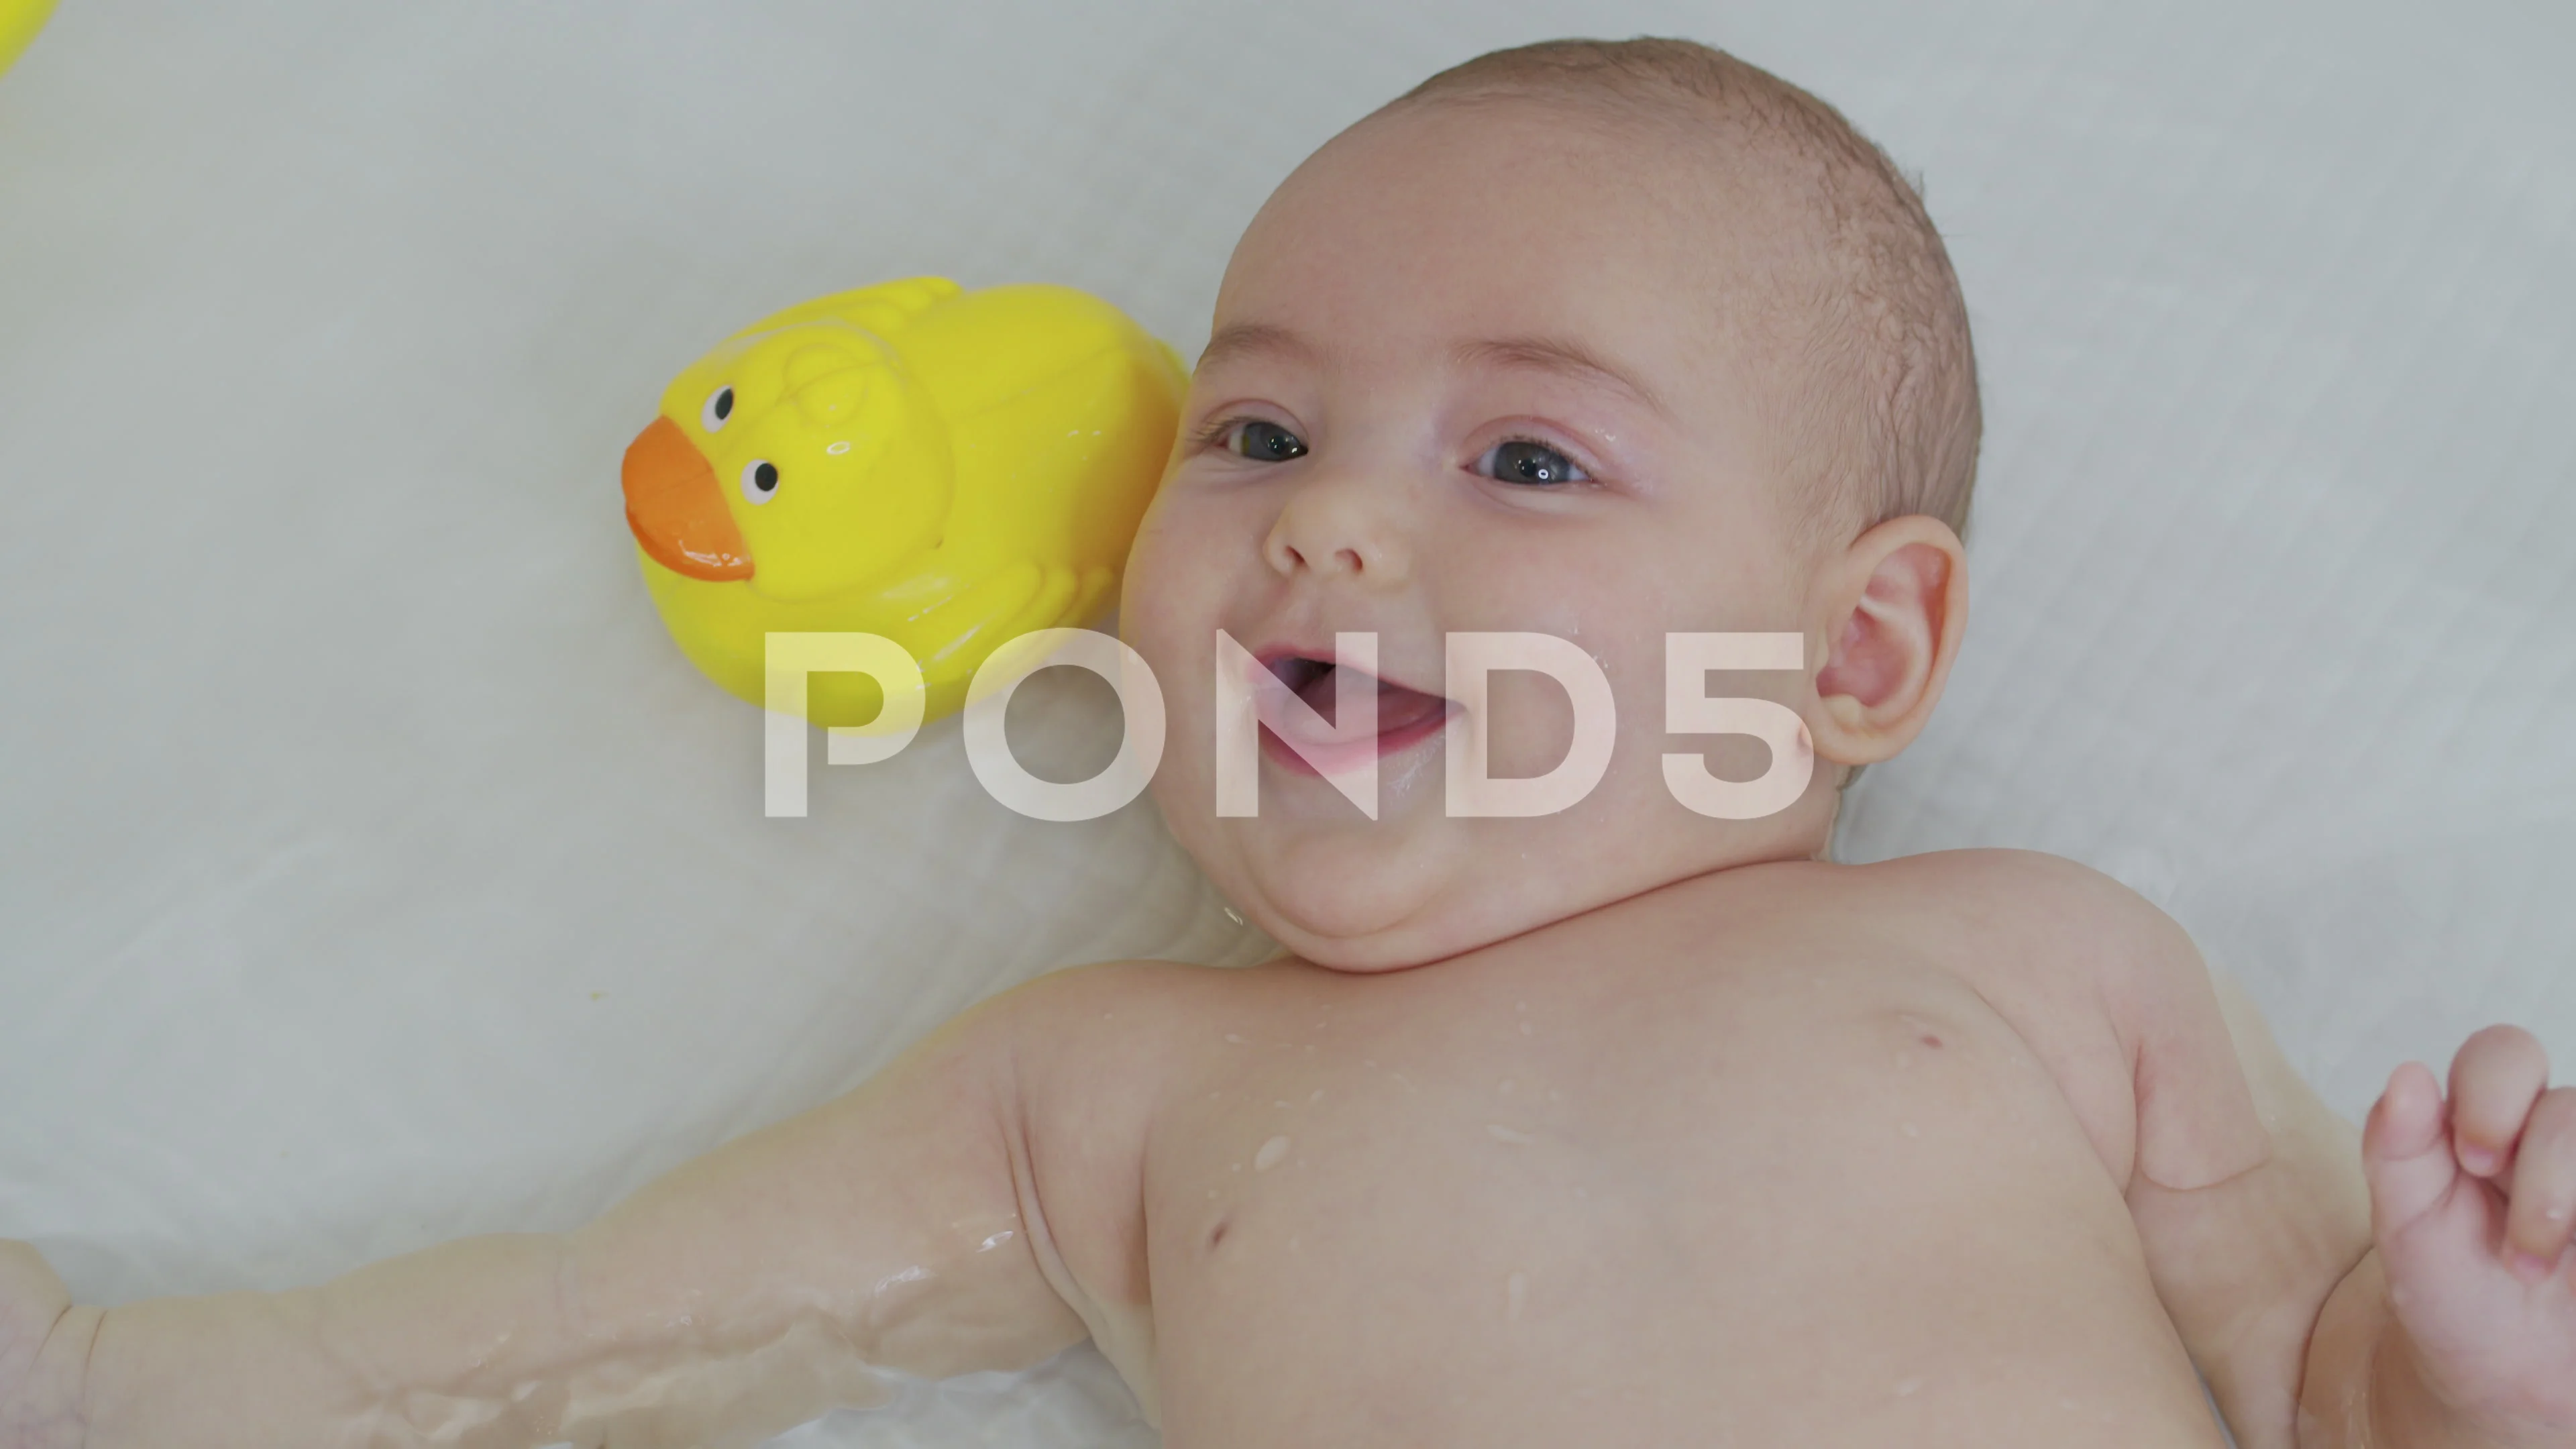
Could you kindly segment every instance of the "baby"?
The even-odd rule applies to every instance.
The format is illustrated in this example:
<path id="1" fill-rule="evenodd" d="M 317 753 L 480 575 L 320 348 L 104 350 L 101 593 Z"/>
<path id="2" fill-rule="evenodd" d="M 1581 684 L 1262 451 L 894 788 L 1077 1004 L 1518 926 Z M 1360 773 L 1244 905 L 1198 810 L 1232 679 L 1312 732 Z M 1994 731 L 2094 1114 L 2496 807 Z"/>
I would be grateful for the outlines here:
<path id="1" fill-rule="evenodd" d="M 740 1445 L 883 1391 L 876 1367 L 930 1375 L 1023 1366 L 1091 1337 L 1178 1449 L 1346 1446 L 2220 1444 L 2195 1368 L 2244 1445 L 2576 1445 L 2576 1088 L 2549 1089 L 2538 1043 L 2512 1027 L 2472 1037 L 2442 1085 L 2420 1064 L 2399 1069 L 2357 1144 L 2286 1066 L 2251 1009 L 2163 914 L 2098 873 L 2045 855 L 1969 850 L 1849 867 L 1825 859 L 1841 783 L 1922 731 L 1960 647 L 1978 407 L 1964 307 L 1936 232 L 1890 164 L 1823 102 L 1703 46 L 1642 39 L 1526 46 L 1448 70 L 1331 140 L 1278 188 L 1232 256 L 1175 450 L 1126 572 L 1121 625 L 1166 692 L 1170 742 L 1152 788 L 1171 830 L 1227 896 L 1287 952 L 1248 971 L 1120 962 L 1052 974 L 968 1011 L 852 1094 L 724 1146 L 570 1234 L 470 1238 L 302 1290 L 83 1308 L 23 1245 L 0 1245 L 0 1445 L 10 1449 L 345 1445 Z M 1609 765 L 1588 796 L 1545 816 L 1450 814 L 1443 752 L 1479 737 L 1496 778 L 1547 775 L 1576 735 L 1569 696 L 1527 669 L 1451 698 L 1443 641 L 1478 630 L 1555 635 L 1599 663 L 1617 706 Z M 1687 685 L 1794 711 L 1813 778 L 1785 808 L 1748 820 L 1699 814 L 1665 776 L 1763 777 L 1772 747 L 1667 719 L 1667 633 L 1796 634 L 1803 668 L 1711 672 Z M 1255 815 L 1215 810 L 1220 630 L 1323 713 L 1346 686 L 1375 692 L 1376 818 L 1278 732 L 1261 734 Z M 1375 634 L 1374 663 L 1334 665 L 1340 632 Z"/>

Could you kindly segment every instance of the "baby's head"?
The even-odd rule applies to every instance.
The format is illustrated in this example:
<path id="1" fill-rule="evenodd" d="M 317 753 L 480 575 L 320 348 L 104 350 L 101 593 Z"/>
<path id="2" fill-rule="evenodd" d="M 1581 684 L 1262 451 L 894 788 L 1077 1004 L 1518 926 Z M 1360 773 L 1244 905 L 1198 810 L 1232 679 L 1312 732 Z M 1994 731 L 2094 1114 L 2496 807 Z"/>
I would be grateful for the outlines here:
<path id="1" fill-rule="evenodd" d="M 1938 236 L 1895 169 L 1827 105 L 1749 65 L 1686 41 L 1556 42 L 1487 55 L 1439 75 L 1332 139 L 1282 183 L 1248 228 L 1227 268 L 1170 465 L 1128 562 L 1120 624 L 1165 690 L 1170 733 L 1153 788 L 1171 829 L 1230 899 L 1299 956 L 1344 969 L 1387 969 L 1437 959 L 1711 869 L 1822 853 L 1848 773 L 1910 743 L 1935 705 L 1965 622 L 1964 524 L 1980 427 L 1965 311 Z M 1551 634 L 1588 653 L 1609 681 L 1617 723 L 1606 774 L 1577 804 L 1539 817 L 1452 816 L 1444 808 L 1444 639 L 1478 630 Z M 1379 815 L 1373 822 L 1264 730 L 1256 817 L 1215 813 L 1215 635 L 1220 628 L 1328 713 L 1336 682 L 1317 668 L 1344 630 L 1378 635 Z M 1753 736 L 1666 734 L 1667 632 L 1795 632 L 1806 640 L 1802 672 L 1712 672 L 1707 695 L 1770 698 L 1797 714 L 1816 765 L 1803 796 L 1758 820 L 1711 819 L 1680 804 L 1665 781 L 1665 754 L 1698 756 L 1723 780 L 1763 776 L 1771 751 Z M 1494 777 L 1539 776 L 1566 757 L 1576 724 L 1567 693 L 1543 674 L 1504 670 L 1475 711 Z"/>

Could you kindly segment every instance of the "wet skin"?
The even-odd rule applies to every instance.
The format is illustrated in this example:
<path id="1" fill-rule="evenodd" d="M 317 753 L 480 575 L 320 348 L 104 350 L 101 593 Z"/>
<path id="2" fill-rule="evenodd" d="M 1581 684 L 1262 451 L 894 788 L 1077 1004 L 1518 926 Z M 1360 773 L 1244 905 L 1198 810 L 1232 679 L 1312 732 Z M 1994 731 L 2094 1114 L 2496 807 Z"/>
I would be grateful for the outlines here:
<path id="1" fill-rule="evenodd" d="M 2137 1171 L 2139 1123 L 2126 1044 L 2154 1035 L 2168 1052 L 2227 1051 L 2224 1027 L 2196 960 L 2132 954 L 2141 907 L 2109 883 L 2042 856 L 1964 852 L 1854 869 L 1804 862 L 1751 867 L 1683 883 L 1413 972 L 1357 976 L 1287 959 L 1239 974 L 1137 965 L 1074 973 L 1033 992 L 1012 1052 L 1033 1080 L 1021 1102 L 1057 1272 L 1139 1390 L 1156 1396 L 1168 1445 L 1698 1443 L 2217 1444 L 2183 1345 L 2159 1303 L 2123 1198 Z M 2201 1109 L 2241 1148 L 2253 1120 L 2240 1084 L 2218 1078 Z M 1064 1140 L 1108 1180 L 1056 1183 L 1046 1166 Z M 2054 903 L 2034 919 L 1960 905 L 2005 895 Z M 2190 1136 L 2164 1144 L 2175 1162 L 2205 1169 L 2211 1142 Z M 2138 1003 L 2130 1021 L 2100 1008 L 2105 994 Z"/>
<path id="2" fill-rule="evenodd" d="M 934 1375 L 1026 1365 L 1090 1335 L 1181 1449 L 1452 1444 L 2215 1445 L 2192 1366 L 2207 1372 L 2244 1445 L 2473 1441 L 2364 1430 L 2432 1424 L 2473 1403 L 2489 1425 L 2576 1425 L 2576 1301 L 2499 1267 L 2502 1230 L 2474 1217 L 2528 1119 L 2532 1187 L 2514 1200 L 2511 1241 L 2575 1274 L 2576 1096 L 2542 1095 L 2536 1043 L 2481 1033 L 2455 1067 L 2453 1101 L 2404 1074 L 2374 1121 L 2379 1185 L 2417 1240 L 2393 1256 L 2436 1351 L 2399 1357 L 2352 1132 L 2327 1114 L 2172 920 L 2087 868 L 2027 852 L 1958 851 L 1858 867 L 1824 862 L 1842 767 L 1887 759 L 1916 737 L 1939 697 L 1964 626 L 1964 552 L 1933 519 L 1811 533 L 1783 482 L 1799 449 L 1775 321 L 1799 252 L 1769 177 L 1539 110 L 1468 107 L 1365 122 L 1300 167 L 1254 221 L 1228 270 L 1177 448 L 1127 568 L 1120 629 L 1162 681 L 1172 726 L 1153 788 L 1165 822 L 1221 891 L 1288 953 L 1242 972 L 1128 961 L 1056 973 L 979 1005 L 854 1092 L 698 1159 L 575 1233 L 466 1240 L 297 1291 L 78 1309 L 31 1251 L 0 1243 L 0 1446 L 747 1445 L 836 1405 L 883 1398 L 869 1365 Z M 1607 676 L 1618 711 L 1613 763 L 1583 802 L 1545 818 L 1460 818 L 1443 809 L 1443 732 L 1386 742 L 1376 821 L 1267 746 L 1254 818 L 1212 813 L 1215 632 L 1322 698 L 1336 632 L 1376 632 L 1390 723 L 1419 725 L 1427 697 L 1486 733 L 1497 775 L 1545 771 L 1572 734 L 1566 698 L 1538 676 L 1503 674 L 1480 712 L 1442 694 L 1440 641 L 1451 631 L 1539 631 L 1578 642 Z M 1795 632 L 1804 668 L 1711 680 L 1795 710 L 1818 766 L 1803 798 L 1759 821 L 1696 816 L 1665 789 L 1661 755 L 1696 748 L 1721 778 L 1758 775 L 1768 751 L 1663 733 L 1667 631 Z"/>

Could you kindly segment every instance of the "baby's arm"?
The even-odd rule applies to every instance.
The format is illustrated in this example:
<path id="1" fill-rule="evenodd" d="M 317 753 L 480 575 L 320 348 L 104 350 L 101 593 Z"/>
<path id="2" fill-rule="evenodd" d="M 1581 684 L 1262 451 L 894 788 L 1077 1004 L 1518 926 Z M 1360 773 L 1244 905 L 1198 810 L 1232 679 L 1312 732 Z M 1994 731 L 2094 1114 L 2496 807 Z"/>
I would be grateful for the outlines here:
<path id="1" fill-rule="evenodd" d="M 2311 1333 L 2321 1306 L 2370 1250 L 2370 1210 L 2360 1175 L 2356 1132 L 2326 1107 L 2283 1056 L 2249 997 L 2231 980 L 2208 972 L 2182 931 L 2166 922 L 2165 949 L 2176 953 L 2174 970 L 2207 973 L 2271 1151 L 2258 1168 L 2214 1184 L 2178 1191 L 2139 1173 L 2127 1195 L 2161 1297 L 2243 1449 L 2291 1449 L 2301 1443 L 2299 1397 Z"/>
<path id="2" fill-rule="evenodd" d="M 749 1444 L 838 1406 L 883 1399 L 872 1365 L 930 1376 L 1027 1365 L 1084 1337 L 1084 1323 L 1052 1287 L 1033 1236 L 1013 1037 L 1028 1009 L 1025 987 L 960 1016 L 854 1092 L 694 1160 L 571 1234 L 471 1238 L 369 1266 L 313 1289 L 149 1301 L 107 1311 L 66 1307 L 57 1281 L 28 1252 L 0 1253 L 0 1449 L 343 1445 Z M 11 1324 L 44 1321 L 12 1345 Z"/>
<path id="3" fill-rule="evenodd" d="M 2216 979 L 2224 1020 L 2272 1149 L 2260 1167 L 2216 1183 L 2181 1191 L 2138 1173 L 2128 1195 L 2158 1288 L 2192 1356 L 2208 1377 L 2242 1449 L 2402 1449 L 2406 1446 L 2576 1446 L 2576 1301 L 2566 1268 L 2535 1285 L 2507 1284 L 2505 1214 L 2486 1185 L 2453 1168 L 2441 1094 L 2420 1066 L 2404 1070 L 2372 1116 L 2366 1187 L 2363 1144 L 2290 1067 L 2242 989 Z M 2473 1039 L 2454 1074 L 2463 1113 L 2512 1119 L 2475 1129 L 2507 1144 L 2539 1094 L 2546 1068 L 2504 1061 L 2498 1043 L 2537 1045 L 2508 1028 Z M 2440 1209 L 2478 1218 L 2434 1244 L 2408 1241 Z M 2383 1256 L 2394 1246 L 2414 1297 L 2400 1313 Z M 2190 952 L 2187 970 L 2206 970 L 2176 927 L 2167 949 Z"/>

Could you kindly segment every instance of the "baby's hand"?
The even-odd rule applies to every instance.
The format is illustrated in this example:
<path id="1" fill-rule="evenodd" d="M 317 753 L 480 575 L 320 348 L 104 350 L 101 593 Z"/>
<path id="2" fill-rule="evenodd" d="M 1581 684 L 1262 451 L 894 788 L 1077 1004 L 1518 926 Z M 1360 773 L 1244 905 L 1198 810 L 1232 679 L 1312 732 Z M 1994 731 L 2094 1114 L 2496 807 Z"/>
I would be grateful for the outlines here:
<path id="1" fill-rule="evenodd" d="M 2428 1068 L 2412 1062 L 2398 1068 L 2364 1128 L 2364 1159 L 2374 1205 L 2375 1235 L 2395 1314 L 2410 1340 L 2421 1380 L 2447 1406 L 2506 1442 L 2576 1445 L 2576 1252 L 2569 1247 L 2576 1222 L 2576 1087 L 2547 1088 L 2548 1061 L 2539 1041 L 2518 1027 L 2494 1026 L 2472 1035 L 2451 1065 L 2449 1102 Z"/>
<path id="2" fill-rule="evenodd" d="M 0 1241 L 0 1449 L 76 1449 L 85 1433 L 79 1417 L 79 1362 L 66 1351 L 73 1346 L 57 1340 L 49 1353 L 46 1345 L 71 1312 L 71 1298 L 61 1279 L 34 1249 L 20 1242 Z"/>

